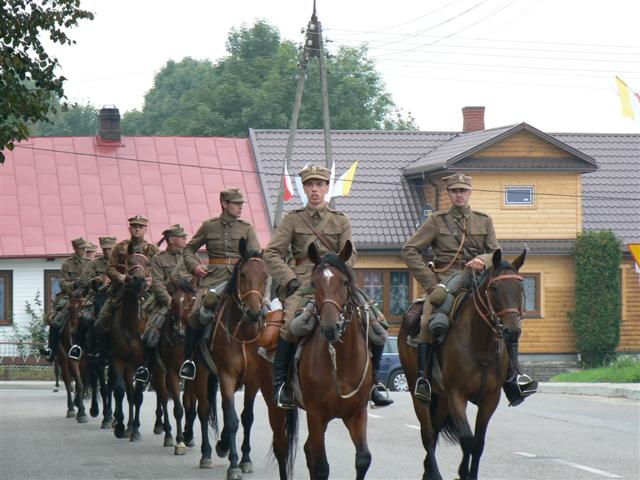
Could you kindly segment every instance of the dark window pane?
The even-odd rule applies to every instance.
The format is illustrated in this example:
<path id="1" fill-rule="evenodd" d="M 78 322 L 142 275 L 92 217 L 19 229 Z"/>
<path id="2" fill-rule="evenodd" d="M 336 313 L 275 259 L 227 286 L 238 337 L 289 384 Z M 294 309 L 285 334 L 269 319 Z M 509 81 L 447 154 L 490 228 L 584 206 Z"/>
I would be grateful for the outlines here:
<path id="1" fill-rule="evenodd" d="M 382 271 L 368 270 L 363 270 L 363 289 L 370 299 L 377 303 L 380 310 L 384 311 L 384 274 Z"/>
<path id="2" fill-rule="evenodd" d="M 505 200 L 506 204 L 524 204 L 528 205 L 533 204 L 533 187 L 506 187 L 505 192 Z"/>
<path id="3" fill-rule="evenodd" d="M 390 305 L 389 312 L 390 314 L 399 316 L 403 314 L 403 313 L 409 305 L 409 289 L 410 285 L 409 280 L 409 272 L 390 272 Z"/>
<path id="4" fill-rule="evenodd" d="M 5 304 L 6 292 L 5 290 L 7 287 L 4 276 L 0 276 L 0 321 L 6 321 L 5 314 Z"/>
<path id="5" fill-rule="evenodd" d="M 538 286 L 536 281 L 536 277 L 523 277 L 524 296 L 525 298 L 524 303 L 526 311 L 538 311 L 539 307 L 537 304 L 537 292 Z"/>

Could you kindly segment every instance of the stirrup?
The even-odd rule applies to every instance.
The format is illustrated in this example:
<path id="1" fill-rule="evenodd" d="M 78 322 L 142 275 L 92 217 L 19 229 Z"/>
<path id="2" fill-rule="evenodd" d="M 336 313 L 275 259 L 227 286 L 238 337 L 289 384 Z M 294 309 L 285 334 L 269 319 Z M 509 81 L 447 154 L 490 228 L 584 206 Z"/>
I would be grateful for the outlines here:
<path id="1" fill-rule="evenodd" d="M 67 355 L 70 359 L 76 360 L 80 360 L 83 351 L 80 345 L 75 344 L 71 346 Z"/>
<path id="2" fill-rule="evenodd" d="M 186 380 L 194 380 L 196 372 L 196 366 L 194 362 L 190 359 L 184 361 L 180 369 L 179 376 Z"/>
<path id="3" fill-rule="evenodd" d="M 134 382 L 141 383 L 145 384 L 149 382 L 149 378 L 150 374 L 148 368 L 144 366 L 140 366 L 136 371 L 134 377 Z"/>
<path id="4" fill-rule="evenodd" d="M 286 390 L 287 386 L 284 382 L 279 385 L 280 386 L 276 385 L 276 392 L 275 396 L 276 404 L 279 408 L 288 409 L 292 409 L 296 406 L 291 400 L 284 398 L 290 401 L 282 401 L 283 397 L 286 397 Z"/>
<path id="5" fill-rule="evenodd" d="M 431 386 L 428 380 L 421 376 L 417 379 L 414 391 L 414 396 L 420 400 L 426 403 L 431 402 L 431 395 L 432 391 Z"/>
<path id="6" fill-rule="evenodd" d="M 532 379 L 529 375 L 525 374 L 518 374 L 516 378 L 516 383 L 521 395 L 525 397 L 537 392 L 538 382 Z"/>
<path id="7" fill-rule="evenodd" d="M 370 400 L 371 408 L 376 408 L 383 407 L 393 404 L 394 400 L 390 398 L 388 388 L 384 384 L 380 383 L 375 383 L 372 387 L 370 394 Z M 381 394 L 384 390 L 385 395 Z"/>

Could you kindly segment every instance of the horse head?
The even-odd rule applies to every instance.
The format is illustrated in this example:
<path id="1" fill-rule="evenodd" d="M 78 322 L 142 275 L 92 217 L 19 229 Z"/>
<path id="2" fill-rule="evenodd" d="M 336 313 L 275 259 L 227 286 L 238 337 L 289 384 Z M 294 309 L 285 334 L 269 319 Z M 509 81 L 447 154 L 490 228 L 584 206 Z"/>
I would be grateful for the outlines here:
<path id="1" fill-rule="evenodd" d="M 267 274 L 266 266 L 262 257 L 262 252 L 248 250 L 246 238 L 240 238 L 239 249 L 241 256 L 240 260 L 236 264 L 232 277 L 227 288 L 227 290 L 235 299 L 240 308 L 244 313 L 243 317 L 252 322 L 257 322 L 262 316 L 262 305 L 265 293 L 268 275 Z"/>
<path id="2" fill-rule="evenodd" d="M 137 294 L 142 291 L 146 284 L 146 279 L 149 275 L 149 268 L 150 262 L 148 257 L 135 251 L 132 244 L 130 242 L 127 251 L 128 255 L 126 261 L 126 266 L 127 288 L 128 290 Z"/>
<path id="3" fill-rule="evenodd" d="M 308 257 L 315 265 L 312 273 L 311 282 L 314 289 L 315 303 L 322 334 L 329 342 L 333 343 L 339 340 L 350 317 L 352 306 L 349 301 L 352 295 L 354 276 L 352 271 L 345 262 L 352 256 L 353 248 L 351 241 L 347 241 L 339 253 L 329 252 L 321 257 L 314 243 L 309 244 Z"/>
<path id="4" fill-rule="evenodd" d="M 526 258 L 526 249 L 511 263 L 502 259 L 502 253 L 500 248 L 493 253 L 491 272 L 484 287 L 484 294 L 489 317 L 495 328 L 503 330 L 507 343 L 516 342 L 521 333 L 521 324 L 524 311 L 524 299 L 523 278 L 518 273 Z"/>

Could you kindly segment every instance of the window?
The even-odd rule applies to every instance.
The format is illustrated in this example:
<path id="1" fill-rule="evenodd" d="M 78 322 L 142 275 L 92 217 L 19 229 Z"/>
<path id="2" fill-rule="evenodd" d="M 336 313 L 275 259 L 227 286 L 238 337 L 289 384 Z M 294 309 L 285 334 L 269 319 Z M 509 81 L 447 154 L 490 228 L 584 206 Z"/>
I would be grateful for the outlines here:
<path id="1" fill-rule="evenodd" d="M 377 303 L 378 308 L 382 311 L 389 322 L 398 323 L 401 321 L 402 315 L 409 305 L 411 300 L 411 282 L 412 278 L 410 274 L 407 270 L 366 269 L 357 269 L 357 282 L 371 299 Z"/>
<path id="2" fill-rule="evenodd" d="M 0 270 L 0 325 L 10 325 L 12 322 L 12 292 L 13 288 L 12 281 L 12 270 Z"/>
<path id="3" fill-rule="evenodd" d="M 51 310 L 53 302 L 57 294 L 61 291 L 60 282 L 60 270 L 44 270 L 44 300 L 45 312 L 49 312 Z"/>
<path id="4" fill-rule="evenodd" d="M 540 274 L 523 273 L 525 274 L 521 274 L 523 278 L 524 298 L 525 314 L 525 318 L 541 318 L 540 299 Z"/>
<path id="5" fill-rule="evenodd" d="M 506 186 L 505 189 L 505 205 L 534 205 L 534 190 L 533 186 Z"/>

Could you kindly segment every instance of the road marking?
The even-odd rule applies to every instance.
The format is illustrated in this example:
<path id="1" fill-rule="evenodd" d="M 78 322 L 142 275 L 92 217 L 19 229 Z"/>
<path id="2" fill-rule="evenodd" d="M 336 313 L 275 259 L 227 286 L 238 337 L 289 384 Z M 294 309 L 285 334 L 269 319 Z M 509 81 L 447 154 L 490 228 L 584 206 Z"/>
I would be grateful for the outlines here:
<path id="1" fill-rule="evenodd" d="M 414 425 L 405 425 L 406 427 L 416 429 L 416 430 L 420 430 L 420 426 Z"/>
<path id="2" fill-rule="evenodd" d="M 384 418 L 383 416 L 377 415 L 372 413 L 368 413 L 368 416 L 372 418 Z"/>
<path id="3" fill-rule="evenodd" d="M 531 454 L 524 452 L 514 452 L 515 455 L 523 456 L 529 458 L 538 458 L 554 463 L 567 466 L 599 475 L 603 476 L 607 478 L 623 478 L 619 475 L 615 474 L 577 463 L 568 461 L 563 459 L 555 458 L 538 457 L 537 455 Z"/>

